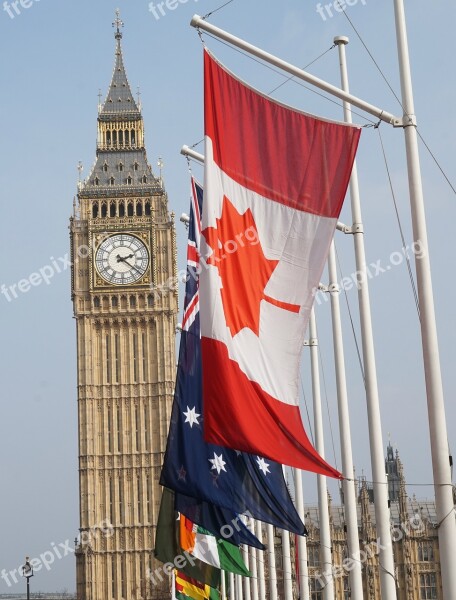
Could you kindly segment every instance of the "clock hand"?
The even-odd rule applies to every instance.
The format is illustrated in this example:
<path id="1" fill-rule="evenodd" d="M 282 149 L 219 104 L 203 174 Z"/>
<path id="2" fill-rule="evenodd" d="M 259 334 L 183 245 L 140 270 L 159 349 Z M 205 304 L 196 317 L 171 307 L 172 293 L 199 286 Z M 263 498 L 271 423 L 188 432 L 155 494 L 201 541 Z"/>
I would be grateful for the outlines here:
<path id="1" fill-rule="evenodd" d="M 123 262 L 124 262 L 128 265 L 133 269 L 142 275 L 143 275 L 143 272 L 139 270 L 136 266 L 129 263 L 128 260 L 125 259 Z M 128 256 L 127 258 L 129 258 Z"/>
<path id="2" fill-rule="evenodd" d="M 135 256 L 132 254 L 128 255 L 130 256 L 122 257 L 118 254 L 117 257 L 117 262 L 126 262 L 128 258 L 132 258 Z M 128 262 L 127 264 L 129 264 Z"/>

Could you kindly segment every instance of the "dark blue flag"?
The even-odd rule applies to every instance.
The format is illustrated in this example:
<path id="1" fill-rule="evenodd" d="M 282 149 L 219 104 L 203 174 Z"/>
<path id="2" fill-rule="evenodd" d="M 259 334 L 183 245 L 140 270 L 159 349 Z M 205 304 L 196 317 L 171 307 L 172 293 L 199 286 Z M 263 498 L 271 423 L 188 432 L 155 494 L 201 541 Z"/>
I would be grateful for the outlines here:
<path id="1" fill-rule="evenodd" d="M 305 534 L 305 528 L 293 504 L 286 485 L 281 465 L 270 460 L 207 443 L 203 439 L 202 380 L 198 284 L 200 219 L 203 189 L 192 180 L 193 194 L 189 226 L 188 271 L 176 386 L 166 453 L 160 483 L 178 493 L 205 501 L 237 514 L 247 513 L 254 518 L 301 535 Z"/>
<path id="2" fill-rule="evenodd" d="M 239 516 L 223 508 L 207 502 L 181 494 L 175 493 L 175 510 L 183 514 L 193 522 L 202 527 L 214 535 L 221 538 L 237 546 L 244 544 L 257 548 L 265 551 L 265 547 L 258 539 L 244 524 Z"/>

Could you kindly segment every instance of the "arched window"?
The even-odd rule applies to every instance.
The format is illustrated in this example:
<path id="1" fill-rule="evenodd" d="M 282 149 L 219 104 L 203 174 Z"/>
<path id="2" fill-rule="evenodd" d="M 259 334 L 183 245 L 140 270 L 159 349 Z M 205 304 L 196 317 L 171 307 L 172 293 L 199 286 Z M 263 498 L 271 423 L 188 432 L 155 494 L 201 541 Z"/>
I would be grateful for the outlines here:
<path id="1" fill-rule="evenodd" d="M 132 184 L 132 177 L 129 175 L 126 180 L 127 184 L 130 185 Z"/>
<path id="2" fill-rule="evenodd" d="M 99 178 L 97 177 L 95 177 L 94 182 L 94 183 L 97 187 L 99 184 Z"/>
<path id="3" fill-rule="evenodd" d="M 138 201 L 136 205 L 136 215 L 141 217 L 143 212 L 142 205 L 141 201 Z"/>
<path id="4" fill-rule="evenodd" d="M 135 131 L 133 128 L 131 131 L 131 145 L 134 146 L 136 145 L 136 138 Z"/>
<path id="5" fill-rule="evenodd" d="M 114 186 L 115 185 L 115 181 L 114 177 L 111 177 L 110 180 L 110 185 Z"/>
<path id="6" fill-rule="evenodd" d="M 133 204 L 130 202 L 129 201 L 127 208 L 127 216 L 131 217 L 134 216 L 134 211 Z"/>
<path id="7" fill-rule="evenodd" d="M 134 170 L 137 171 L 138 171 L 139 167 L 139 165 L 136 161 L 134 164 Z"/>
<path id="8" fill-rule="evenodd" d="M 143 184 L 147 183 L 147 177 L 145 174 L 142 178 L 142 183 L 145 183 Z"/>
<path id="9" fill-rule="evenodd" d="M 118 305 L 118 298 L 115 296 L 114 295 L 111 299 L 111 304 L 113 308 L 117 307 Z"/>
<path id="10" fill-rule="evenodd" d="M 120 130 L 119 133 L 119 143 L 122 147 L 123 145 L 123 130 Z"/>
<path id="11" fill-rule="evenodd" d="M 110 205 L 110 217 L 115 217 L 116 215 L 116 207 L 115 202 L 111 202 Z"/>
<path id="12" fill-rule="evenodd" d="M 136 297 L 134 296 L 130 296 L 130 307 L 132 307 L 132 308 L 136 307 Z"/>
<path id="13" fill-rule="evenodd" d="M 112 142 L 111 137 L 111 131 L 108 130 L 106 133 L 106 137 L 107 145 L 110 146 Z"/>
<path id="14" fill-rule="evenodd" d="M 103 203 L 101 209 L 101 215 L 103 218 L 107 216 L 107 207 L 106 203 Z"/>
<path id="15" fill-rule="evenodd" d="M 98 204 L 96 203 L 94 203 L 92 207 L 92 216 L 93 218 L 97 218 L 98 216 Z"/>
<path id="16" fill-rule="evenodd" d="M 125 215 L 125 207 L 124 202 L 120 202 L 119 205 L 119 217 L 124 217 Z"/>
<path id="17" fill-rule="evenodd" d="M 128 146 L 129 144 L 129 130 L 125 130 L 125 145 Z"/>
<path id="18" fill-rule="evenodd" d="M 124 167 L 122 162 L 120 162 L 118 166 L 118 170 L 121 172 L 122 172 Z"/>
<path id="19" fill-rule="evenodd" d="M 153 307 L 154 305 L 154 299 L 152 294 L 149 294 L 147 297 L 147 303 L 149 308 Z"/>
<path id="20" fill-rule="evenodd" d="M 94 308 L 99 308 L 100 306 L 100 301 L 99 297 L 94 297 L 93 302 Z"/>
<path id="21" fill-rule="evenodd" d="M 106 172 L 108 171 L 108 165 L 106 161 L 103 166 L 103 171 Z"/>
<path id="22" fill-rule="evenodd" d="M 117 132 L 115 129 L 112 134 L 113 138 L 113 145 L 117 145 Z"/>
<path id="23" fill-rule="evenodd" d="M 151 205 L 149 201 L 146 201 L 145 206 L 145 214 L 146 216 L 150 216 L 151 214 Z"/>

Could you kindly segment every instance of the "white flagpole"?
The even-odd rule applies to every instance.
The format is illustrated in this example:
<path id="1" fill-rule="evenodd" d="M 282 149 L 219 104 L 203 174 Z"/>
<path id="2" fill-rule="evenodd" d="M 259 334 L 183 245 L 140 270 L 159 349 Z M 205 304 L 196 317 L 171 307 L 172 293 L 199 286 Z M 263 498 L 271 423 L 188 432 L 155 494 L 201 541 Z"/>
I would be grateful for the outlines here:
<path id="1" fill-rule="evenodd" d="M 350 566 L 349 577 L 352 600 L 363 600 L 362 566 L 360 560 L 360 552 L 358 532 L 357 503 L 352 450 L 347 388 L 339 296 L 340 289 L 338 283 L 334 240 L 331 244 L 328 257 L 329 289 L 331 300 L 332 323 L 338 406 L 341 448 L 342 466 L 343 474 L 345 478 L 342 483 L 343 487 L 344 507 L 347 530 L 347 543 L 349 556 L 353 561 Z"/>
<path id="2" fill-rule="evenodd" d="M 249 569 L 252 575 L 251 582 L 251 592 L 252 600 L 259 600 L 258 578 L 257 559 L 257 549 L 253 547 L 249 547 L 251 557 Z M 255 526 L 253 518 L 248 518 L 248 526 L 251 532 L 255 535 Z"/>
<path id="3" fill-rule="evenodd" d="M 229 573 L 229 600 L 236 600 L 235 594 L 236 596 L 235 583 L 235 578 L 233 573 Z"/>
<path id="4" fill-rule="evenodd" d="M 239 575 L 235 575 L 236 587 L 236 600 L 243 600 L 243 595 L 242 580 L 243 578 Z"/>
<path id="5" fill-rule="evenodd" d="M 244 596 L 245 600 L 252 600 L 251 595 L 251 582 L 249 577 L 243 577 L 244 587 Z M 244 562 L 248 570 L 250 568 L 249 565 L 249 555 L 248 546 L 244 545 L 243 544 L 242 550 Z"/>
<path id="6" fill-rule="evenodd" d="M 269 576 L 269 592 L 270 600 L 278 600 L 277 581 L 276 561 L 275 556 L 274 528 L 271 524 L 267 524 L 267 546 L 268 554 Z"/>
<path id="7" fill-rule="evenodd" d="M 382 566 L 380 570 L 380 579 L 383 600 L 396 600 L 396 586 L 394 560 L 390 526 L 390 513 L 388 505 L 388 490 L 385 469 L 377 377 L 367 272 L 357 169 L 355 161 L 350 182 L 350 193 L 353 224 L 352 228 L 355 250 L 356 269 L 359 274 L 358 280 L 358 294 L 365 380 L 370 447 L 377 535 L 380 541 L 379 562 Z M 348 75 L 345 53 L 345 46 L 348 42 L 348 38 L 339 35 L 333 41 L 338 45 L 340 64 L 342 87 L 347 93 L 349 89 Z M 344 118 L 347 123 L 352 123 L 352 118 L 349 104 L 344 102 Z"/>
<path id="8" fill-rule="evenodd" d="M 265 556 L 265 552 L 259 550 L 257 551 L 258 567 L 258 578 L 259 596 L 259 600 L 266 600 L 265 572 L 264 560 Z M 263 542 L 263 536 L 262 525 L 260 521 L 254 521 L 255 525 L 256 532 L 256 536 L 260 542 Z"/>
<path id="9" fill-rule="evenodd" d="M 283 529 L 281 533 L 282 537 L 282 558 L 283 572 L 284 594 L 284 600 L 293 600 L 292 581 L 292 575 L 291 556 L 289 532 Z"/>
<path id="10" fill-rule="evenodd" d="M 403 110 L 408 121 L 404 129 L 405 137 L 414 242 L 421 245 L 420 258 L 415 252 L 415 260 L 420 313 L 420 319 L 427 398 L 436 508 L 438 527 L 443 595 L 444 598 L 456 598 L 456 570 L 454 566 L 454 558 L 456 554 L 456 527 L 452 492 L 451 461 L 449 454 L 448 439 L 440 364 L 427 234 L 419 156 L 415 114 L 404 6 L 403 0 L 394 0 Z"/>
<path id="11" fill-rule="evenodd" d="M 323 600 L 334 600 L 334 586 L 332 564 L 331 541 L 326 476 L 317 475 L 318 499 L 320 526 L 320 560 L 321 572 L 320 577 L 324 580 L 323 595 Z M 309 342 L 311 362 L 315 438 L 315 448 L 323 459 L 325 454 L 324 449 L 323 422 L 322 418 L 320 380 L 318 352 L 318 344 L 315 311 L 312 307 L 309 323 Z"/>
<path id="12" fill-rule="evenodd" d="M 303 536 L 297 536 L 298 568 L 299 566 L 299 579 L 298 584 L 300 600 L 309 600 L 310 596 L 309 587 L 308 571 L 307 552 L 307 547 L 306 538 Z M 294 468 L 295 495 L 296 510 L 304 524 L 305 522 L 305 516 L 302 481 L 302 473 L 300 469 Z"/>
<path id="13" fill-rule="evenodd" d="M 226 575 L 225 571 L 222 570 L 221 573 L 221 600 L 226 600 L 226 583 L 225 579 Z"/>

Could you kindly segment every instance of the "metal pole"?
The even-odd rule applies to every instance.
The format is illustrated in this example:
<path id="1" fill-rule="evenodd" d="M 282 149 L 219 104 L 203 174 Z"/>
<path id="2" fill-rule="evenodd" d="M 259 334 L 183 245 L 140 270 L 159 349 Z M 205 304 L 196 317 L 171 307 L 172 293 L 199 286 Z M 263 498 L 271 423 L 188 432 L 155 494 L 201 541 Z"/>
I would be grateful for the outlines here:
<path id="1" fill-rule="evenodd" d="M 318 503 L 319 508 L 320 530 L 320 561 L 321 571 L 320 578 L 324 580 L 323 595 L 323 600 L 334 600 L 334 585 L 332 565 L 332 553 L 326 477 L 321 475 L 317 475 Z M 311 364 L 313 403 L 315 438 L 315 448 L 323 459 L 325 454 L 324 449 L 323 423 L 322 418 L 320 381 L 317 332 L 315 314 L 314 308 L 312 308 L 309 321 L 309 341 Z"/>
<path id="2" fill-rule="evenodd" d="M 251 546 L 250 551 L 250 571 L 252 575 L 251 582 L 251 594 L 252 600 L 259 600 L 258 576 L 257 553 L 257 549 Z M 249 518 L 248 521 L 248 526 L 251 532 L 255 535 L 255 525 L 253 519 Z"/>
<path id="3" fill-rule="evenodd" d="M 408 125 L 404 126 L 414 243 L 420 245 L 420 258 L 415 252 L 415 260 L 420 313 L 420 320 L 427 399 L 436 507 L 438 526 L 443 597 L 448 600 L 456 598 L 456 570 L 453 565 L 456 554 L 456 528 L 452 490 L 452 483 L 448 439 L 440 364 L 430 263 L 419 156 L 415 114 L 404 6 L 403 0 L 394 0 L 397 39 L 403 108 Z"/>
<path id="4" fill-rule="evenodd" d="M 307 554 L 307 549 L 306 538 L 303 536 L 297 536 L 297 545 L 299 574 L 299 586 L 300 600 L 309 600 L 310 596 L 309 587 Z M 295 495 L 295 499 L 296 509 L 302 521 L 305 522 L 305 514 L 302 481 L 302 473 L 300 469 L 294 468 Z"/>
<path id="5" fill-rule="evenodd" d="M 380 576 L 382 595 L 383 600 L 396 600 L 396 589 L 394 560 L 390 526 L 390 514 L 388 504 L 387 482 L 385 470 L 376 367 L 367 273 L 357 169 L 355 163 L 353 168 L 350 184 L 350 191 L 353 225 L 352 229 L 354 240 L 356 265 L 358 276 L 358 294 L 365 380 L 368 421 L 375 508 L 376 525 L 377 535 L 380 542 L 379 561 L 381 565 Z M 333 41 L 338 45 L 342 85 L 343 90 L 349 91 L 349 86 L 345 50 L 345 46 L 349 40 L 343 36 L 338 36 Z M 344 102 L 344 116 L 347 123 L 352 122 L 349 104 Z"/>
<path id="6" fill-rule="evenodd" d="M 243 595 L 242 580 L 242 576 L 238 575 L 235 575 L 236 583 L 236 600 L 243 600 Z"/>
<path id="7" fill-rule="evenodd" d="M 226 572 L 222 570 L 221 573 L 221 600 L 226 600 L 226 582 L 225 578 L 226 576 Z"/>
<path id="8" fill-rule="evenodd" d="M 265 568 L 264 561 L 265 553 L 257 550 L 258 566 L 258 574 L 259 600 L 266 600 L 265 572 Z M 262 525 L 260 521 L 254 521 L 256 524 L 256 536 L 260 542 L 263 542 L 263 536 Z"/>
<path id="9" fill-rule="evenodd" d="M 292 581 L 291 558 L 290 543 L 289 532 L 283 529 L 281 533 L 282 537 L 282 559 L 283 573 L 284 595 L 284 600 L 293 600 Z"/>
<path id="10" fill-rule="evenodd" d="M 244 596 L 245 600 L 252 600 L 251 595 L 251 582 L 249 577 L 245 577 L 243 578 L 244 584 Z M 248 570 L 250 568 L 249 561 L 249 555 L 248 546 L 244 545 L 242 548 L 244 562 Z"/>
<path id="11" fill-rule="evenodd" d="M 268 553 L 269 575 L 269 590 L 270 600 L 278 600 L 277 581 L 277 576 L 275 556 L 274 529 L 272 525 L 268 524 L 267 527 L 267 543 Z"/>
<path id="12" fill-rule="evenodd" d="M 27 600 L 30 600 L 30 579 L 31 578 L 27 577 Z"/>
<path id="13" fill-rule="evenodd" d="M 353 562 L 349 574 L 350 587 L 352 600 L 363 600 L 362 567 L 360 560 L 360 552 L 358 532 L 357 504 L 352 451 L 350 424 L 344 354 L 339 295 L 340 290 L 337 281 L 337 273 L 334 240 L 331 244 L 328 259 L 329 287 L 331 302 L 332 325 L 338 406 L 342 467 L 343 474 L 345 478 L 342 483 L 343 489 L 343 499 L 347 532 L 347 543 L 349 555 Z"/>
<path id="14" fill-rule="evenodd" d="M 310 84 L 359 108 L 381 120 L 396 126 L 402 126 L 403 122 L 401 118 L 396 117 L 392 114 L 387 112 L 376 106 L 366 102 L 302 70 L 287 62 L 282 60 L 239 38 L 211 24 L 198 15 L 194 15 L 191 21 L 190 25 L 194 27 L 205 31 L 269 63 Z"/>
<path id="15" fill-rule="evenodd" d="M 235 578 L 233 573 L 229 573 L 229 600 L 236 600 L 235 595 L 236 590 L 235 589 Z"/>

